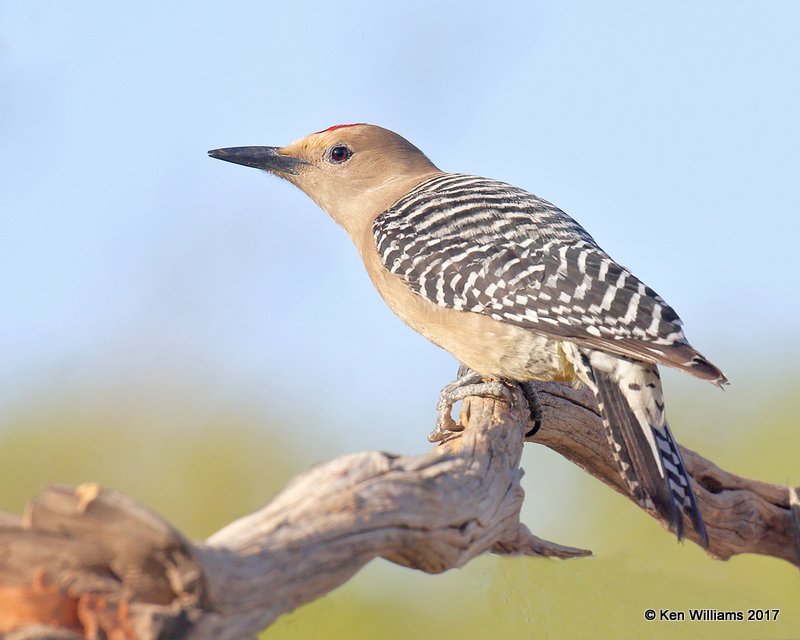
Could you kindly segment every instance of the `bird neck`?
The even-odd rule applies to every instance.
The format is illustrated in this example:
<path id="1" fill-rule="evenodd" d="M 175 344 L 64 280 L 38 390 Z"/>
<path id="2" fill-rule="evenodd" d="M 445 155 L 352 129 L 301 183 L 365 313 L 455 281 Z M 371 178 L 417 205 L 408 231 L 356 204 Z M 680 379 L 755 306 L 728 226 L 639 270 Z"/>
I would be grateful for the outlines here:
<path id="1" fill-rule="evenodd" d="M 333 219 L 342 226 L 353 239 L 360 238 L 366 233 L 371 233 L 372 225 L 376 217 L 389 208 L 418 185 L 434 176 L 442 174 L 437 168 L 433 167 L 429 172 L 413 175 L 398 175 L 366 188 L 350 194 L 350 198 L 343 202 L 338 203 L 334 210 L 327 210 Z"/>

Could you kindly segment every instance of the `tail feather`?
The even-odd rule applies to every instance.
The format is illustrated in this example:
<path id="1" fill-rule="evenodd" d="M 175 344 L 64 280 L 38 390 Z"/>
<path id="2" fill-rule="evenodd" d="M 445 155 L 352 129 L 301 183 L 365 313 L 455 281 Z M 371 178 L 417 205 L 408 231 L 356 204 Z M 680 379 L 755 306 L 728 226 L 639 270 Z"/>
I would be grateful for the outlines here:
<path id="1" fill-rule="evenodd" d="M 701 540 L 703 547 L 708 548 L 708 538 L 703 519 L 682 458 L 677 444 L 666 421 L 662 432 L 654 428 L 657 439 L 663 464 L 673 496 L 679 499 L 678 503 L 681 509 L 690 519 Z"/>
<path id="2" fill-rule="evenodd" d="M 684 464 L 665 418 L 659 377 L 655 365 L 623 359 L 598 351 L 581 351 L 583 377 L 596 396 L 611 447 L 621 475 L 633 496 L 644 508 L 656 511 L 665 518 L 680 540 L 684 536 L 683 513 L 690 520 L 705 547 L 708 543 L 705 527 Z"/>

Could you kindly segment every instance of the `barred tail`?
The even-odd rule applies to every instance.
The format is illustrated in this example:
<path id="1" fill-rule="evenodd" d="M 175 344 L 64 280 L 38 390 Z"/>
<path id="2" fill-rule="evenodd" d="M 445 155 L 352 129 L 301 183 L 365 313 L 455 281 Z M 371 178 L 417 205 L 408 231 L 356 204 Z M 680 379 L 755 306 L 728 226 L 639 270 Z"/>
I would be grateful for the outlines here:
<path id="1" fill-rule="evenodd" d="M 698 534 L 704 548 L 708 548 L 708 538 L 701 512 L 689 480 L 689 476 L 686 470 L 677 444 L 668 425 L 665 421 L 662 431 L 656 428 L 652 428 L 660 451 L 662 464 L 671 489 L 673 497 L 677 505 L 690 520 L 694 529 Z"/>
<path id="2" fill-rule="evenodd" d="M 610 444 L 621 475 L 633 496 L 644 508 L 657 511 L 669 524 L 680 540 L 683 536 L 683 514 L 690 520 L 704 547 L 708 546 L 707 535 L 701 514 L 677 445 L 666 422 L 659 375 L 655 365 L 623 359 L 598 351 L 583 351 L 584 374 L 597 399 Z"/>

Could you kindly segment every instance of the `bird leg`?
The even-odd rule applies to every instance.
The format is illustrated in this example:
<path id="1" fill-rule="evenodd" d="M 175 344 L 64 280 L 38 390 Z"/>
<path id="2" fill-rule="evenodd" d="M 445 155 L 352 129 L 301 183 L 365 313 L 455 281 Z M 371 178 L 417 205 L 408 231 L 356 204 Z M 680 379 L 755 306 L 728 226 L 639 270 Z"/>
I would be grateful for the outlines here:
<path id="1" fill-rule="evenodd" d="M 464 429 L 453 420 L 451 414 L 453 405 L 469 396 L 491 397 L 507 401 L 512 404 L 520 405 L 516 400 L 514 391 L 521 392 L 529 408 L 531 419 L 535 424 L 533 429 L 527 433 L 526 437 L 535 434 L 541 426 L 541 411 L 535 390 L 528 384 L 497 380 L 485 380 L 481 375 L 462 364 L 459 369 L 458 378 L 443 388 L 440 397 L 437 407 L 437 421 L 434 429 L 428 436 L 429 442 L 439 442 L 446 439 L 451 434 Z"/>

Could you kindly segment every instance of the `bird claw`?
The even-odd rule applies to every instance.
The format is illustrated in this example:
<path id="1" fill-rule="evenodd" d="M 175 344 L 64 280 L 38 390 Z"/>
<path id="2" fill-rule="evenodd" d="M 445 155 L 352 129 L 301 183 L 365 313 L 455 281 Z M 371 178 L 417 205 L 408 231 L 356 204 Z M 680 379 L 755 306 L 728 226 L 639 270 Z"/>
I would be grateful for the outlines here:
<path id="1" fill-rule="evenodd" d="M 451 413 L 453 405 L 464 398 L 463 389 L 468 386 L 479 384 L 482 380 L 479 374 L 462 366 L 459 369 L 458 378 L 453 382 L 447 385 L 442 389 L 437 406 L 437 418 L 434 430 L 428 436 L 428 442 L 440 442 L 446 439 L 452 434 L 464 429 L 452 419 Z"/>
<path id="2" fill-rule="evenodd" d="M 455 422 L 451 415 L 453 404 L 470 396 L 488 397 L 507 401 L 513 406 L 521 406 L 517 395 L 523 395 L 526 403 L 530 407 L 531 418 L 535 423 L 534 428 L 526 434 L 526 438 L 536 433 L 541 425 L 541 413 L 535 390 L 527 385 L 497 380 L 485 381 L 480 374 L 467 368 L 463 364 L 459 370 L 459 376 L 456 381 L 445 386 L 441 393 L 437 407 L 437 421 L 434 429 L 428 436 L 429 442 L 440 442 L 463 430 L 463 426 Z"/>
<path id="3" fill-rule="evenodd" d="M 525 435 L 526 438 L 533 437 L 540 429 L 542 425 L 542 409 L 538 394 L 531 381 L 527 381 L 519 384 L 521 390 L 527 402 L 530 413 L 530 420 L 535 425 Z"/>

